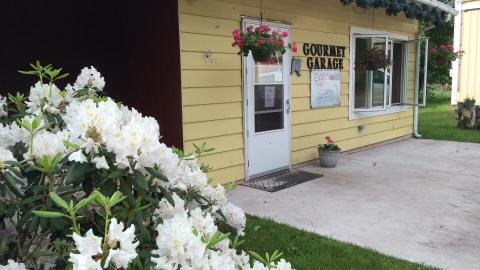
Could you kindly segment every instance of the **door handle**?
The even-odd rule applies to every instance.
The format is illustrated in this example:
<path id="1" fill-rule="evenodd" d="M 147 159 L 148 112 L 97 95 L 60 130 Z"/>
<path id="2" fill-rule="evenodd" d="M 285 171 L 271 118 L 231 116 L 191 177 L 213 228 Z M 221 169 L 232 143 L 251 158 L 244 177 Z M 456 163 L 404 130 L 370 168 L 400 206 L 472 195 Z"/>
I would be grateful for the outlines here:
<path id="1" fill-rule="evenodd" d="M 288 115 L 290 112 L 290 100 L 288 99 L 287 98 L 286 103 L 287 107 L 286 112 Z"/>

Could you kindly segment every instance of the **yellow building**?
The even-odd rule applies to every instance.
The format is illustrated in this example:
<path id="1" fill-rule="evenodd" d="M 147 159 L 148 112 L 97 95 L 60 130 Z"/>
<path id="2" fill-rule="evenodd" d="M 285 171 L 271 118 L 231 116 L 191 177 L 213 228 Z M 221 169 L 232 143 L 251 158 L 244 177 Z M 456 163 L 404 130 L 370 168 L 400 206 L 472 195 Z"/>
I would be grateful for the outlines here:
<path id="1" fill-rule="evenodd" d="M 460 13 L 455 17 L 454 42 L 454 50 L 463 49 L 465 53 L 462 59 L 455 61 L 452 66 L 452 105 L 458 102 L 468 97 L 473 98 L 480 102 L 480 80 L 477 75 L 480 71 L 480 47 L 477 45 L 480 37 L 479 31 L 480 27 L 480 0 L 458 0 L 456 3 L 456 10 Z"/>
<path id="2" fill-rule="evenodd" d="M 345 6 L 338 0 L 179 0 L 179 14 L 183 134 L 183 143 L 187 152 L 193 150 L 193 144 L 205 142 L 216 149 L 202 157 L 202 161 L 214 167 L 209 174 L 217 183 L 251 178 L 290 167 L 296 164 L 317 159 L 317 145 L 324 142 L 325 135 L 332 136 L 344 151 L 411 135 L 415 132 L 414 114 L 415 92 L 419 85 L 417 80 L 419 49 L 425 50 L 426 43 L 417 40 L 417 21 L 406 17 L 403 12 L 395 16 L 388 16 L 384 9 L 362 9 L 353 4 Z M 297 43 L 298 53 L 288 52 L 270 66 L 254 62 L 251 56 L 245 57 L 237 55 L 238 49 L 231 46 L 233 29 L 265 24 L 277 29 L 289 32 L 288 41 Z M 356 73 L 354 60 L 357 52 L 373 46 L 385 48 L 393 62 L 390 69 Z M 316 85 L 316 77 L 322 75 L 337 76 L 338 90 L 328 93 Z M 455 10 L 437 1 L 429 0 L 416 0 L 420 4 L 454 15 Z M 302 59 L 301 75 L 291 74 L 290 66 L 292 59 Z"/>

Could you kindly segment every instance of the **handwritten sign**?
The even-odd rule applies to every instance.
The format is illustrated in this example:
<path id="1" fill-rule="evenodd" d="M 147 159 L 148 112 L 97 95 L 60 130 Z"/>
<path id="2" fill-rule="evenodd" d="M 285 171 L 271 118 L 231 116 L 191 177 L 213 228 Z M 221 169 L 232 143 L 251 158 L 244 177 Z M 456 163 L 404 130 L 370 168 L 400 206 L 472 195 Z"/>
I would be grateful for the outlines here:
<path id="1" fill-rule="evenodd" d="M 333 106 L 340 104 L 340 70 L 320 69 L 312 69 L 311 72 L 311 107 L 315 108 Z"/>

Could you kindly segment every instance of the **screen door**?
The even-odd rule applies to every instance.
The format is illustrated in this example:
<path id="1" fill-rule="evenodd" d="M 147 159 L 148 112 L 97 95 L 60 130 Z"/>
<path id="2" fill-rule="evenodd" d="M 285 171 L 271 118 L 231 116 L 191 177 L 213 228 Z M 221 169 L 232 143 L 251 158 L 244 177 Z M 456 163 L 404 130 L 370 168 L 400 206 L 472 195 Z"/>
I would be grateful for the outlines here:
<path id="1" fill-rule="evenodd" d="M 290 62 L 290 54 L 288 52 L 283 55 L 275 57 L 269 61 L 265 62 L 255 62 L 251 54 L 244 59 L 244 74 L 245 108 L 244 113 L 245 117 L 246 139 L 246 165 L 247 179 L 253 178 L 290 168 L 290 76 L 289 72 Z M 263 21 L 262 24 L 271 26 L 272 30 L 290 32 L 289 26 L 275 23 L 271 23 Z M 260 25 L 260 21 L 243 19 L 243 29 L 250 25 L 256 26 Z M 285 41 L 285 45 L 290 41 L 288 36 Z"/>

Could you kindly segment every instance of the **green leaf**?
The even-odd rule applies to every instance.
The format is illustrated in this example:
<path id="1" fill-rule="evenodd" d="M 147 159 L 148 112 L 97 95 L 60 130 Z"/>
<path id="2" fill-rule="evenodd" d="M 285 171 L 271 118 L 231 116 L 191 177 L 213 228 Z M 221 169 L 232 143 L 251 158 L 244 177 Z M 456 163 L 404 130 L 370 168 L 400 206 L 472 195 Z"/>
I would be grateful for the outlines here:
<path id="1" fill-rule="evenodd" d="M 21 167 L 21 164 L 19 162 L 15 161 L 4 161 L 2 162 L 8 165 L 19 167 Z"/>
<path id="2" fill-rule="evenodd" d="M 58 153 L 53 159 L 51 163 L 52 169 L 61 161 L 63 157 L 62 154 Z"/>
<path id="3" fill-rule="evenodd" d="M 116 191 L 112 196 L 110 199 L 110 207 L 112 207 L 120 202 L 126 198 L 126 196 L 122 196 L 122 193 L 118 191 Z"/>
<path id="4" fill-rule="evenodd" d="M 140 191 L 148 191 L 148 184 L 144 176 L 140 171 L 136 170 L 134 172 L 134 179 L 133 183 L 136 189 Z"/>
<path id="5" fill-rule="evenodd" d="M 74 144 L 66 140 L 63 141 L 63 142 L 66 147 L 73 150 L 74 153 L 76 151 L 80 149 L 79 145 L 75 144 Z"/>
<path id="6" fill-rule="evenodd" d="M 57 194 L 53 192 L 50 192 L 49 195 L 52 200 L 59 206 L 67 210 L 71 209 L 70 208 L 67 202 L 64 200 Z"/>
<path id="7" fill-rule="evenodd" d="M 41 250 L 36 252 L 35 251 L 35 255 L 41 257 L 46 256 L 50 256 L 57 255 L 53 252 L 48 250 Z"/>
<path id="8" fill-rule="evenodd" d="M 62 79 L 67 77 L 68 75 L 69 77 L 69 73 L 65 73 L 61 75 L 56 78 L 56 80 Z"/>
<path id="9" fill-rule="evenodd" d="M 84 88 L 80 90 L 79 90 L 74 93 L 73 97 L 76 98 L 83 96 L 88 93 L 89 88 L 88 90 L 88 88 Z"/>
<path id="10" fill-rule="evenodd" d="M 214 235 L 210 237 L 211 238 L 206 241 L 207 247 L 209 249 L 211 249 L 215 247 L 219 242 L 223 241 L 223 240 L 228 238 L 230 234 L 229 233 L 225 234 L 221 233 L 220 231 L 216 231 Z"/>
<path id="11" fill-rule="evenodd" d="M 12 193 L 13 192 L 16 196 L 20 197 L 24 197 L 25 195 L 21 189 L 17 186 L 18 181 L 17 178 L 8 172 L 4 174 L 5 176 L 5 181 L 6 185 Z"/>
<path id="12" fill-rule="evenodd" d="M 92 169 L 88 163 L 81 163 L 75 162 L 69 169 L 67 174 L 66 177 L 66 184 L 72 184 L 77 185 L 81 182 L 82 182 L 85 177 Z"/>
<path id="13" fill-rule="evenodd" d="M 32 75 L 38 73 L 35 71 L 26 71 L 18 70 L 19 73 L 27 75 Z"/>
<path id="14" fill-rule="evenodd" d="M 21 204 L 23 205 L 27 204 L 32 203 L 41 199 L 45 196 L 43 195 L 34 195 L 36 196 L 31 196 L 22 200 Z"/>
<path id="15" fill-rule="evenodd" d="M 96 190 L 91 193 L 94 194 L 94 199 L 97 203 L 103 207 L 106 207 L 107 205 L 107 200 L 105 196 L 101 193 L 98 191 Z"/>
<path id="16" fill-rule="evenodd" d="M 41 117 L 39 116 L 37 116 L 33 119 L 32 124 L 32 130 L 36 130 L 39 126 L 41 122 Z"/>
<path id="17" fill-rule="evenodd" d="M 32 211 L 32 213 L 40 217 L 47 218 L 56 218 L 65 217 L 67 216 L 60 212 L 46 211 Z"/>
<path id="18" fill-rule="evenodd" d="M 9 172 L 14 174 L 14 175 L 20 179 L 24 177 L 23 176 L 19 168 L 15 167 L 11 167 L 10 169 L 9 167 Z"/>
<path id="19" fill-rule="evenodd" d="M 260 262 L 266 265 L 268 265 L 268 262 L 261 256 L 257 253 L 253 251 L 249 251 L 249 252 L 254 258 L 255 259 Z"/>
<path id="20" fill-rule="evenodd" d="M 128 170 L 128 169 L 124 168 L 126 169 L 116 169 L 111 172 L 108 177 L 109 178 L 117 178 L 122 176 L 126 174 Z"/>
<path id="21" fill-rule="evenodd" d="M 91 193 L 88 197 L 83 199 L 77 203 L 74 207 L 75 211 L 76 211 L 85 206 L 91 203 L 91 202 L 96 199 L 94 198 L 99 194 L 95 193 Z"/>
<path id="22" fill-rule="evenodd" d="M 169 203 L 173 206 L 175 206 L 175 203 L 171 194 L 172 193 L 168 191 L 168 190 L 161 186 L 159 186 L 160 189 L 162 194 Z"/>
<path id="23" fill-rule="evenodd" d="M 158 179 L 165 182 L 169 182 L 168 178 L 162 173 L 155 169 L 150 167 L 145 167 L 145 169 L 149 174 Z"/>

